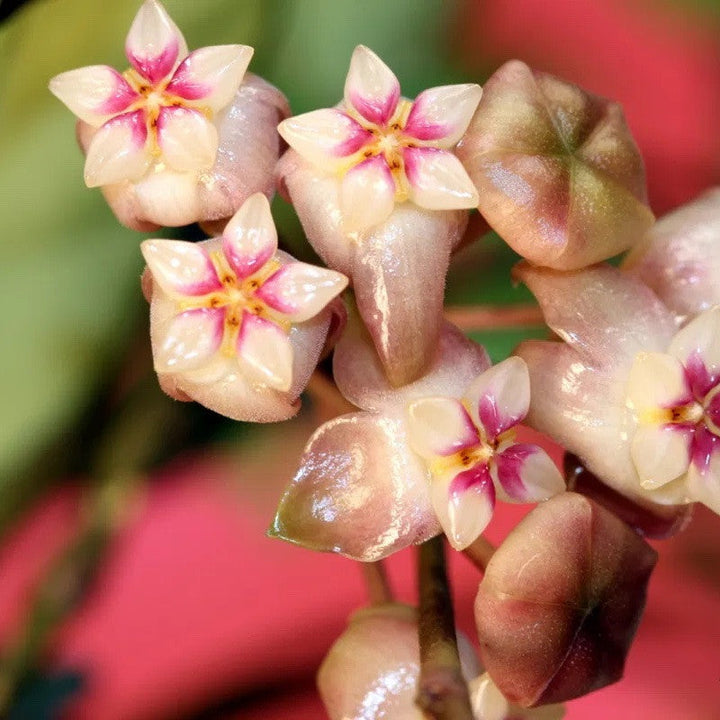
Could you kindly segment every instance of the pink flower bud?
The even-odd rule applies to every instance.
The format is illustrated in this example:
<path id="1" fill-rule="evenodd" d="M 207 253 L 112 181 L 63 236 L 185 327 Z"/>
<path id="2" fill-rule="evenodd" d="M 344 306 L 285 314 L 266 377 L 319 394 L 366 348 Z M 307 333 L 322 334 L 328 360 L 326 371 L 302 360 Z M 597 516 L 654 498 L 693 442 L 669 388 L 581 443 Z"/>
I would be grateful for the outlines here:
<path id="1" fill-rule="evenodd" d="M 654 221 L 647 203 L 644 167 L 619 105 L 544 73 L 536 72 L 516 59 L 501 66 L 487 82 L 478 109 L 457 152 L 479 192 L 479 209 L 494 229 L 520 254 L 535 264 L 564 270 L 580 268 L 613 256 L 629 248 Z"/>
<path id="2" fill-rule="evenodd" d="M 563 493 L 535 508 L 512 532 L 493 556 L 479 589 L 475 607 L 482 662 L 504 696 L 523 707 L 570 700 L 616 681 L 622 676 L 626 657 L 644 607 L 647 584 L 658 554 L 619 519 L 589 499 L 573 493 Z"/>

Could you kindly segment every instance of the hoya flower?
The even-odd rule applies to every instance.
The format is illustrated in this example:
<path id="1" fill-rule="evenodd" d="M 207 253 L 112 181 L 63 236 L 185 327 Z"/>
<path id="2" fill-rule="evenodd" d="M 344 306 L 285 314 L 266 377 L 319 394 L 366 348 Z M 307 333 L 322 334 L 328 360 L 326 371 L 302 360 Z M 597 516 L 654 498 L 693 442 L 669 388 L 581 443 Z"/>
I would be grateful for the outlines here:
<path id="1" fill-rule="evenodd" d="M 266 196 L 258 194 L 251 196 L 229 222 L 222 236 L 196 244 L 171 240 L 146 240 L 141 247 L 152 277 L 151 300 L 151 332 L 155 368 L 165 389 L 176 396 L 191 398 L 224 415 L 238 420 L 269 421 L 285 419 L 297 413 L 299 396 L 317 362 L 330 326 L 331 311 L 325 307 L 346 287 L 347 279 L 338 272 L 297 262 L 277 248 L 277 235 Z"/>
<path id="2" fill-rule="evenodd" d="M 346 399 L 364 410 L 339 417 L 321 426 L 308 442 L 294 478 L 283 497 L 270 534 L 314 549 L 338 552 L 358 560 L 376 560 L 409 545 L 424 541 L 443 530 L 454 547 L 460 550 L 473 542 L 489 523 L 497 494 L 510 501 L 537 502 L 565 488 L 559 472 L 541 449 L 512 440 L 514 427 L 524 416 L 529 401 L 527 372 L 522 361 L 513 358 L 490 369 L 486 352 L 463 336 L 455 327 L 446 324 L 430 371 L 417 381 L 397 390 L 390 385 L 367 339 L 352 325 L 337 345 L 334 361 L 336 383 Z"/>
<path id="3" fill-rule="evenodd" d="M 662 218 L 653 226 L 643 242 L 628 257 L 623 267 L 654 290 L 660 299 L 684 322 L 714 305 L 720 304 L 720 188 L 714 188 Z"/>
<path id="4" fill-rule="evenodd" d="M 470 681 L 470 692 L 474 715 L 477 720 L 561 720 L 565 714 L 565 709 L 563 705 L 559 704 L 546 705 L 533 708 L 523 708 L 509 701 L 501 692 L 487 672 Z"/>
<path id="5" fill-rule="evenodd" d="M 393 73 L 373 51 L 361 45 L 355 48 L 346 80 L 343 103 L 337 108 L 319 110 L 287 119 L 277 129 L 293 149 L 320 169 L 341 179 L 339 198 L 343 224 L 347 232 L 362 232 L 387 219 L 396 203 L 410 201 L 421 207 L 433 210 L 469 209 L 477 205 L 477 192 L 459 160 L 451 151 L 463 135 L 478 104 L 482 91 L 479 85 L 472 84 L 437 87 L 424 91 L 412 102 L 401 97 L 399 82 Z"/>
<path id="6" fill-rule="evenodd" d="M 464 132 L 481 96 L 480 86 L 470 84 L 439 87 L 422 92 L 413 103 L 401 97 L 397 78 L 373 52 L 360 45 L 354 52 L 345 87 L 345 99 L 339 106 L 293 117 L 280 124 L 279 131 L 291 146 L 278 165 L 279 190 L 293 203 L 309 240 L 327 265 L 352 277 L 358 308 L 370 332 L 382 362 L 394 386 L 417 380 L 428 368 L 438 341 L 442 318 L 444 284 L 451 252 L 460 244 L 467 222 L 467 209 L 477 206 L 477 192 L 452 150 Z"/>
<path id="7" fill-rule="evenodd" d="M 538 298 L 549 326 L 566 342 L 526 341 L 517 350 L 529 365 L 531 386 L 543 390 L 534 393 L 528 418 L 529 424 L 550 435 L 581 459 L 588 469 L 604 482 L 630 498 L 662 504 L 704 503 L 717 513 L 720 509 L 720 307 L 711 308 L 677 331 L 674 316 L 645 285 L 614 268 L 599 266 L 584 271 L 563 274 L 524 266 L 517 272 Z"/>
<path id="8" fill-rule="evenodd" d="M 272 89 L 266 90 L 252 78 L 250 92 L 238 93 L 254 50 L 244 44 L 204 47 L 189 54 L 183 35 L 157 0 L 146 0 L 136 15 L 127 37 L 125 48 L 131 67 L 122 74 L 103 64 L 64 72 L 51 80 L 49 89 L 79 117 L 79 140 L 86 153 L 85 180 L 88 187 L 103 187 L 107 198 L 121 222 L 142 230 L 162 224 L 177 225 L 199 220 L 214 220 L 230 216 L 250 193 L 257 191 L 271 192 L 273 167 L 278 153 L 277 142 L 272 142 L 273 124 L 283 115 L 284 98 Z M 253 188 L 242 187 L 244 181 L 232 180 L 239 170 L 230 171 L 222 155 L 232 155 L 228 160 L 237 161 L 245 145 L 264 142 L 270 146 L 260 154 L 272 154 L 272 164 L 263 158 L 264 177 L 252 177 Z"/>

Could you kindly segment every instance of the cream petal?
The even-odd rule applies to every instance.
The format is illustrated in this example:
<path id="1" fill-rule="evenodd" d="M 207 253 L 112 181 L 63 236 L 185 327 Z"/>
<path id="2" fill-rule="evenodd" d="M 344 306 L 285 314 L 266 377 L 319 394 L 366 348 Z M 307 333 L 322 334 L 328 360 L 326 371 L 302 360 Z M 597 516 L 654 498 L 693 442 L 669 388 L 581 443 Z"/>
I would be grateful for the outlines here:
<path id="1" fill-rule="evenodd" d="M 342 182 L 340 190 L 340 205 L 343 215 L 343 226 L 348 233 L 363 232 L 383 222 L 392 212 L 395 202 L 395 182 L 391 172 L 383 156 L 375 156 L 361 162 L 347 172 Z"/>
<path id="2" fill-rule="evenodd" d="M 495 502 L 495 490 L 487 465 L 479 463 L 473 467 L 455 474 L 450 474 L 440 477 L 433 477 L 431 484 L 431 496 L 433 505 L 439 521 L 452 547 L 460 552 L 480 536 L 492 518 Z"/>
<path id="3" fill-rule="evenodd" d="M 702 502 L 715 513 L 720 514 L 720 437 L 711 433 L 706 429 L 702 428 L 697 431 L 693 442 L 692 453 L 692 461 L 688 470 L 686 488 L 689 501 Z"/>
<path id="4" fill-rule="evenodd" d="M 522 708 L 516 705 L 509 703 L 487 673 L 485 673 L 470 682 L 469 687 L 473 712 L 477 720 L 519 720 L 561 720 L 565 714 L 565 708 L 561 703 L 529 708 Z"/>
<path id="5" fill-rule="evenodd" d="M 426 459 L 433 459 L 439 456 L 449 456 L 461 450 L 477 444 L 480 440 L 477 430 L 467 412 L 460 401 L 447 397 L 431 397 L 417 400 L 408 406 L 407 413 L 408 437 L 412 449 Z"/>
<path id="6" fill-rule="evenodd" d="M 720 303 L 720 194 L 720 187 L 708 191 L 692 202 L 681 207 L 658 220 L 650 230 L 645 239 L 630 255 L 624 267 L 652 288 L 664 303 L 684 321 Z"/>
<path id="7" fill-rule="evenodd" d="M 164 162 L 173 170 L 180 172 L 207 170 L 213 165 L 218 150 L 218 137 L 216 128 L 199 111 L 182 107 L 162 107 L 157 121 L 158 141 Z"/>
<path id="8" fill-rule="evenodd" d="M 386 125 L 395 112 L 400 96 L 400 85 L 395 75 L 373 51 L 360 44 L 354 49 L 345 85 L 344 95 L 347 106 L 353 108 L 367 121 L 379 126 Z"/>
<path id="9" fill-rule="evenodd" d="M 440 529 L 430 502 L 428 476 L 423 461 L 408 448 L 403 421 L 397 418 L 361 412 L 339 417 L 321 426 L 310 439 L 301 458 L 297 472 L 283 496 L 269 534 L 315 550 L 338 553 L 360 561 L 378 560 L 410 545 L 420 543 L 437 534 Z"/>
<path id="10" fill-rule="evenodd" d="M 151 157 L 146 148 L 147 130 L 142 110 L 120 115 L 106 122 L 94 136 L 88 149 L 84 172 L 85 183 L 89 187 L 95 187 L 117 183 L 126 180 L 134 181 L 142 177 L 150 165 Z"/>
<path id="11" fill-rule="evenodd" d="M 293 322 L 302 322 L 314 316 L 320 311 L 347 286 L 348 281 L 347 277 L 337 272 L 305 263 L 292 262 L 285 265 L 276 272 L 261 286 L 256 295 L 271 307 L 285 315 Z"/>
<path id="12" fill-rule="evenodd" d="M 148 172 L 130 188 L 114 186 L 111 190 L 118 201 L 129 196 L 139 217 L 151 218 L 154 223 L 162 226 L 173 227 L 185 225 L 196 222 L 201 215 L 200 191 L 201 185 L 198 181 L 197 172 L 176 172 L 167 168 L 159 172 L 156 165 L 155 172 Z M 110 188 L 104 191 L 108 198 Z"/>
<path id="13" fill-rule="evenodd" d="M 155 370 L 159 373 L 174 373 L 197 369 L 208 363 L 220 347 L 223 336 L 225 311 L 221 309 L 210 309 L 202 308 L 183 312 L 176 316 L 168 326 L 162 342 L 155 347 L 154 360 Z"/>
<path id="14" fill-rule="evenodd" d="M 223 253 L 239 278 L 246 278 L 260 270 L 277 252 L 277 233 L 267 197 L 261 193 L 256 193 L 248 198 L 226 226 L 222 238 Z"/>
<path id="15" fill-rule="evenodd" d="M 476 424 L 484 428 L 488 438 L 492 440 L 524 419 L 527 414 L 530 402 L 530 381 L 526 363 L 520 358 L 513 356 L 490 368 L 472 382 L 464 396 L 471 415 Z"/>
<path id="16" fill-rule="evenodd" d="M 243 313 L 242 323 L 237 342 L 237 348 L 242 364 L 244 372 L 252 382 L 282 391 L 288 391 L 291 387 L 293 375 L 293 351 L 289 338 L 282 328 L 270 321 L 248 313 Z"/>
<path id="17" fill-rule="evenodd" d="M 641 422 L 653 422 L 653 415 L 656 419 L 658 410 L 669 408 L 689 402 L 692 398 L 685 371 L 680 361 L 668 354 L 640 352 L 636 357 L 630 370 L 627 383 L 627 404 Z"/>
<path id="18" fill-rule="evenodd" d="M 217 112 L 231 102 L 241 83 L 254 51 L 251 47 L 244 45 L 223 45 L 202 48 L 193 52 L 185 58 L 176 70 L 165 91 L 190 101 L 203 101 L 196 103 L 203 107 L 209 107 L 213 112 Z"/>
<path id="19" fill-rule="evenodd" d="M 169 16 L 161 3 L 156 0 L 146 0 L 136 15 L 126 39 L 125 49 L 127 57 L 133 67 L 147 80 L 154 84 L 169 76 L 179 61 L 187 55 L 188 49 L 182 33 Z"/>
<path id="20" fill-rule="evenodd" d="M 632 458 L 638 473 L 642 489 L 653 490 L 667 484 L 685 474 L 689 466 L 692 431 L 686 427 L 674 425 L 640 425 L 633 436 L 631 447 Z"/>
<path id="21" fill-rule="evenodd" d="M 154 279 L 166 293 L 172 296 L 200 296 L 222 289 L 222 285 L 217 276 L 215 268 L 206 251 L 195 243 L 173 240 L 148 240 L 141 243 L 140 248 Z"/>
<path id="22" fill-rule="evenodd" d="M 449 323 L 443 323 L 426 372 L 414 382 L 395 388 L 387 377 L 366 330 L 355 316 L 349 323 L 335 350 L 333 368 L 335 380 L 342 394 L 352 403 L 367 410 L 395 410 L 404 413 L 408 404 L 423 397 L 442 396 L 459 398 L 475 378 L 489 367 L 490 361 L 484 348 L 470 340 L 457 328 Z"/>
<path id="23" fill-rule="evenodd" d="M 692 367 L 701 364 L 704 368 L 705 373 L 716 381 L 720 378 L 720 306 L 715 306 L 696 317 L 676 334 L 671 343 L 668 352 L 682 362 L 692 374 Z M 702 384 L 702 380 L 697 378 L 698 382 L 694 383 L 691 378 L 692 385 Z M 698 372 L 704 372 L 699 367 Z"/>
<path id="24" fill-rule="evenodd" d="M 577 271 L 563 272 L 540 268 L 521 262 L 514 270 L 514 274 L 530 288 L 540 304 L 547 324 L 564 340 L 580 354 L 581 358 L 597 366 L 629 369 L 638 352 L 665 352 L 675 332 L 674 318 L 668 310 L 646 286 L 617 269 L 606 265 L 599 265 Z"/>
<path id="25" fill-rule="evenodd" d="M 470 209 L 478 205 L 478 194 L 466 171 L 457 157 L 449 151 L 427 147 L 404 148 L 405 173 L 410 187 L 410 199 L 419 206 L 434 210 Z"/>
<path id="26" fill-rule="evenodd" d="M 303 157 L 318 166 L 331 171 L 343 167 L 347 161 L 347 157 L 353 155 L 367 143 L 373 139 L 373 135 L 347 114 L 336 109 L 321 109 L 289 118 L 279 124 L 277 130 L 286 142 Z"/>
<path id="27" fill-rule="evenodd" d="M 59 74 L 50 81 L 49 89 L 59 99 L 78 117 L 94 127 L 99 127 L 110 118 L 126 110 L 139 96 L 131 87 L 122 75 L 109 66 L 97 65 L 77 69 Z"/>
<path id="28" fill-rule="evenodd" d="M 482 88 L 476 84 L 464 84 L 437 87 L 426 90 L 417 97 L 411 107 L 403 132 L 422 142 L 431 142 L 434 147 L 449 148 L 454 147 L 466 131 L 482 95 Z"/>
<path id="29" fill-rule="evenodd" d="M 502 491 L 501 498 L 512 502 L 528 503 L 544 501 L 556 494 L 565 490 L 565 483 L 559 469 L 544 450 L 537 446 L 518 442 L 509 446 L 495 456 L 491 472 Z"/>

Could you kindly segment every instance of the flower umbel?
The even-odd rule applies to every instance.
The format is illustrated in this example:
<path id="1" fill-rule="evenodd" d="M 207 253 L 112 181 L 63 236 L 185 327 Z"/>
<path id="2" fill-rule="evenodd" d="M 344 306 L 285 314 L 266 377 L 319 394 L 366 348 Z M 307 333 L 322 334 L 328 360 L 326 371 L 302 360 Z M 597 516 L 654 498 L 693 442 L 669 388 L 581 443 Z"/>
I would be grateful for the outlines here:
<path id="1" fill-rule="evenodd" d="M 345 86 L 344 101 L 336 108 L 318 110 L 283 121 L 278 128 L 281 135 L 298 153 L 322 169 L 341 177 L 340 200 L 345 228 L 350 232 L 362 232 L 385 220 L 391 213 L 395 204 L 409 200 L 421 207 L 434 210 L 466 209 L 476 207 L 478 200 L 477 191 L 460 162 L 451 150 L 463 135 L 478 104 L 482 91 L 479 85 L 472 84 L 437 87 L 424 91 L 412 102 L 401 97 L 398 79 L 374 52 L 363 46 L 358 46 L 353 54 Z"/>
<path id="2" fill-rule="evenodd" d="M 259 193 L 248 199 L 227 226 L 222 237 L 199 244 L 169 240 L 147 240 L 141 247 L 155 284 L 162 291 L 152 302 L 163 302 L 162 309 L 154 307 L 153 330 L 155 367 L 159 374 L 177 374 L 200 383 L 235 382 L 239 371 L 249 389 L 255 387 L 288 392 L 293 384 L 295 349 L 291 330 L 314 317 L 346 287 L 347 279 L 338 272 L 297 262 L 277 249 L 277 236 L 266 197 Z"/>
<path id="3" fill-rule="evenodd" d="M 85 181 L 89 188 L 126 181 L 136 181 L 150 171 L 158 172 L 168 168 L 177 172 L 202 171 L 213 167 L 218 147 L 218 132 L 212 121 L 216 113 L 230 103 L 240 84 L 253 53 L 252 48 L 244 45 L 208 46 L 189 54 L 183 35 L 157 0 L 146 0 L 135 17 L 126 40 L 126 54 L 132 68 L 121 74 L 109 66 L 97 65 L 65 72 L 52 79 L 49 89 L 81 119 L 98 130 L 89 146 L 85 168 Z"/>

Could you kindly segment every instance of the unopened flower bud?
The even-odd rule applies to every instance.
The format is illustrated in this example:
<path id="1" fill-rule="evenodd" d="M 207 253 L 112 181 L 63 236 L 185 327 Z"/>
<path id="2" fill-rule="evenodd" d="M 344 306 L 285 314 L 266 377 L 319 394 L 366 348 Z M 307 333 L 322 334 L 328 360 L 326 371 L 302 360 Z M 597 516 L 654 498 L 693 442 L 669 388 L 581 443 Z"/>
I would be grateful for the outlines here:
<path id="1" fill-rule="evenodd" d="M 573 493 L 563 493 L 538 506 L 515 528 L 491 559 L 477 595 L 475 610 L 482 662 L 503 694 L 512 702 L 524 707 L 569 700 L 619 680 L 623 673 L 625 659 L 644 608 L 647 584 L 657 556 L 654 550 L 615 516 L 587 498 Z"/>

